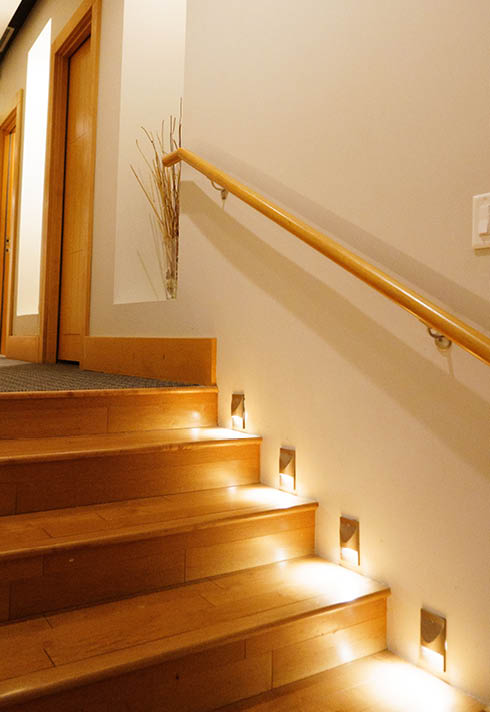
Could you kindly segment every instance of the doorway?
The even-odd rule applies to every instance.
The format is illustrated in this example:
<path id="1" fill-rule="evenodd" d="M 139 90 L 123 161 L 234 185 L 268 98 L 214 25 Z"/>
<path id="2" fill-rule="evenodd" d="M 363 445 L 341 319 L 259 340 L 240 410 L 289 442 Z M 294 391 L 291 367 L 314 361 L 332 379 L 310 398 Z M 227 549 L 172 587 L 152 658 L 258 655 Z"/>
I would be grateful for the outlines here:
<path id="1" fill-rule="evenodd" d="M 20 122 L 21 118 L 23 93 L 21 89 L 17 94 L 16 105 L 0 125 L 0 355 L 6 355 L 11 331 L 12 290 L 14 255 L 17 221 L 17 204 L 19 169 Z"/>
<path id="2" fill-rule="evenodd" d="M 0 354 L 5 355 L 6 343 L 10 265 L 10 248 L 13 220 L 13 203 L 12 198 L 13 186 L 15 135 L 15 126 L 8 132 L 4 132 L 3 137 L 2 184 L 0 230 Z"/>
<path id="3" fill-rule="evenodd" d="M 48 141 L 46 174 L 45 213 L 41 300 L 41 361 L 51 363 L 62 361 L 79 362 L 83 359 L 84 339 L 88 334 L 90 294 L 90 279 L 95 159 L 95 139 L 98 84 L 98 53 L 100 29 L 100 0 L 85 0 L 52 45 L 52 85 L 48 123 Z"/>
<path id="4" fill-rule="evenodd" d="M 82 354 L 83 311 L 82 307 L 85 278 L 84 269 L 87 259 L 89 235 L 88 212 L 90 193 L 90 169 L 88 158 L 90 151 L 90 38 L 89 36 L 69 58 L 64 183 L 63 218 L 61 254 L 59 317 L 57 360 L 80 362 Z"/>

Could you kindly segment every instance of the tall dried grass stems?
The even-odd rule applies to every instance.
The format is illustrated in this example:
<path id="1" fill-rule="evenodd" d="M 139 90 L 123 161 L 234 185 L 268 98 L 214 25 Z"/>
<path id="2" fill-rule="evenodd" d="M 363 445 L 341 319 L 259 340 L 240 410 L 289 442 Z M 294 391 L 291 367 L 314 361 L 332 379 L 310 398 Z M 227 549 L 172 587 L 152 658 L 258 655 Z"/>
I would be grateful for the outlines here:
<path id="1" fill-rule="evenodd" d="M 181 177 L 181 162 L 169 167 L 163 166 L 163 157 L 168 153 L 173 151 L 182 146 L 182 103 L 181 101 L 179 121 L 175 116 L 170 116 L 169 123 L 169 151 L 166 150 L 165 139 L 165 125 L 163 121 L 160 133 L 155 135 L 143 127 L 141 127 L 151 147 L 152 154 L 148 159 L 137 141 L 136 145 L 144 160 L 149 172 L 146 182 L 131 165 L 131 169 L 151 206 L 151 219 L 156 251 L 160 270 L 167 299 L 175 299 L 177 294 L 179 243 L 180 185 Z"/>

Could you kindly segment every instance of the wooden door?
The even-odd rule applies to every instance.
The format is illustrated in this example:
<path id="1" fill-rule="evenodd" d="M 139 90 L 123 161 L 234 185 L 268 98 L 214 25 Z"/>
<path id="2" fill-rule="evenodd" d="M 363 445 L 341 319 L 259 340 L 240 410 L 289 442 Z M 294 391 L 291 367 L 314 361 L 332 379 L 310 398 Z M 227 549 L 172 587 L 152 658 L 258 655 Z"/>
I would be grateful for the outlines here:
<path id="1" fill-rule="evenodd" d="M 10 262 L 10 255 L 13 224 L 13 190 L 15 143 L 15 126 L 8 132 L 4 133 L 2 137 L 3 145 L 0 155 L 2 155 L 2 177 L 0 185 L 2 186 L 0 205 L 0 332 L 0 353 L 5 353 L 7 329 Z"/>
<path id="2" fill-rule="evenodd" d="M 61 265 L 59 320 L 58 335 L 58 359 L 79 362 L 81 357 L 84 312 L 83 305 L 83 290 L 87 279 L 86 270 L 89 236 L 89 211 L 91 183 L 90 167 L 91 139 L 90 125 L 91 119 L 91 91 L 90 78 L 91 67 L 90 36 L 70 58 L 69 63 L 65 163 Z"/>

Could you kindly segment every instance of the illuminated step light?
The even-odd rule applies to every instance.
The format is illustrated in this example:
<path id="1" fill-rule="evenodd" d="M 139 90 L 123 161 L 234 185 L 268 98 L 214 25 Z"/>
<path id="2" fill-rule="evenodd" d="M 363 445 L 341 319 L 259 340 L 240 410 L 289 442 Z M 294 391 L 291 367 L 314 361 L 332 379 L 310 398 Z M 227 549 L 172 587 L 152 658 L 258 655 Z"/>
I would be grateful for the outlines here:
<path id="1" fill-rule="evenodd" d="M 291 448 L 281 448 L 280 451 L 279 465 L 280 481 L 280 489 L 290 492 L 294 492 L 296 488 L 296 473 L 295 450 Z"/>
<path id="2" fill-rule="evenodd" d="M 246 412 L 245 409 L 245 397 L 243 393 L 232 393 L 231 411 L 232 423 L 234 429 L 245 429 Z"/>
<path id="3" fill-rule="evenodd" d="M 433 669 L 442 672 L 446 672 L 446 653 L 447 649 L 446 632 L 446 619 L 421 608 L 420 639 L 421 653 L 423 657 Z"/>
<path id="4" fill-rule="evenodd" d="M 359 522 L 353 518 L 340 517 L 340 539 L 341 559 L 351 564 L 359 566 L 360 562 L 360 543 Z"/>

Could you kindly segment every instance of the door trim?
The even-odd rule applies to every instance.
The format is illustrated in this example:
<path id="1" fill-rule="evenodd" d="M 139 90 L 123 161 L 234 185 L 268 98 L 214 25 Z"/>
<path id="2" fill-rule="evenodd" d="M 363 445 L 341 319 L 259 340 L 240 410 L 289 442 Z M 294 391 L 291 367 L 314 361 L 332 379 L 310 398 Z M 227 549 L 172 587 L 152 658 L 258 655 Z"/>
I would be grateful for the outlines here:
<path id="1" fill-rule="evenodd" d="M 89 332 L 94 186 L 100 38 L 101 10 L 101 0 L 85 0 L 53 42 L 51 52 L 51 73 L 46 160 L 41 279 L 39 361 L 55 364 L 57 356 L 62 233 L 63 225 L 63 201 L 67 103 L 68 91 L 69 59 L 86 39 L 91 35 L 91 56 L 90 79 L 91 86 L 90 111 L 90 150 L 89 165 L 91 189 L 89 203 L 87 207 L 89 214 L 89 229 L 85 271 L 86 279 L 82 287 L 82 321 L 81 344 Z"/>
<path id="2" fill-rule="evenodd" d="M 5 355 L 9 356 L 10 347 L 14 338 L 12 334 L 15 286 L 16 264 L 18 233 L 20 159 L 22 140 L 23 89 L 19 89 L 16 94 L 15 105 L 5 118 L 0 124 L 0 166 L 3 162 L 3 137 L 14 129 L 16 133 L 13 162 L 12 201 L 12 231 L 10 245 L 10 263 L 9 274 L 5 276 L 7 280 L 8 288 L 6 296 L 7 300 L 7 309 L 6 342 L 4 346 Z M 3 189 L 1 174 L 0 176 L 0 196 Z"/>

